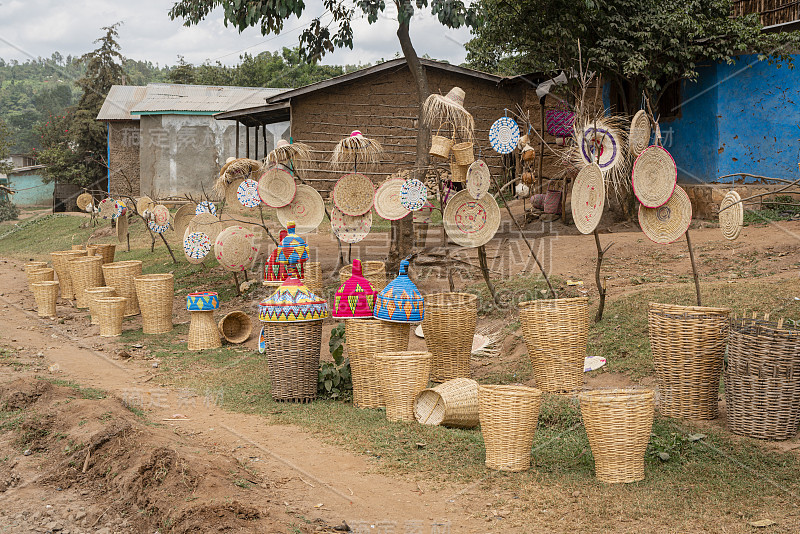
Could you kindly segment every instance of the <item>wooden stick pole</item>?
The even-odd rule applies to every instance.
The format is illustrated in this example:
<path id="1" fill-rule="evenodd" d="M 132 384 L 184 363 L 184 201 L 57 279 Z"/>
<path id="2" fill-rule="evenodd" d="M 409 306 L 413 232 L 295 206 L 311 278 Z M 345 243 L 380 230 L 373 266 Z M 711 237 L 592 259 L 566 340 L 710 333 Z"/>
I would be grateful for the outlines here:
<path id="1" fill-rule="evenodd" d="M 499 299 L 489 275 L 488 265 L 485 247 L 486 246 L 482 245 L 478 247 L 478 256 L 480 268 L 483 275 L 485 281 L 495 303 L 495 304 L 500 305 Z"/>
<path id="2" fill-rule="evenodd" d="M 690 257 L 691 265 L 692 267 L 696 293 L 697 306 L 702 306 L 698 271 L 696 265 L 693 247 L 691 240 L 688 228 L 685 234 Z"/>

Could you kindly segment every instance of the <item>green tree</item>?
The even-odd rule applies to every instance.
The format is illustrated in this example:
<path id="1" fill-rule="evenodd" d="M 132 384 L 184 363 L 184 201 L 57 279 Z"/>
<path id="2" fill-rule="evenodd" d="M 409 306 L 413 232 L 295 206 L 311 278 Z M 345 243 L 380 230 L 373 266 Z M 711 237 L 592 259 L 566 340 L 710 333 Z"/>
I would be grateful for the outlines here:
<path id="1" fill-rule="evenodd" d="M 170 18 L 183 18 L 186 25 L 197 24 L 217 7 L 222 7 L 225 23 L 231 24 L 241 32 L 250 26 L 259 26 L 263 35 L 280 33 L 286 20 L 293 17 L 301 18 L 306 6 L 305 0 L 252 0 L 247 2 L 240 0 L 178 0 L 170 11 Z M 326 53 L 342 47 L 353 48 L 353 34 L 351 24 L 357 10 L 364 14 L 370 24 L 375 23 L 380 15 L 387 11 L 387 2 L 383 0 L 355 0 L 354 5 L 347 0 L 323 0 L 325 11 L 333 16 L 331 23 L 323 24 L 320 16 L 313 19 L 308 27 L 304 29 L 299 38 L 299 55 L 302 60 L 314 63 Z M 389 5 L 394 7 L 394 12 L 389 14 L 397 19 L 397 36 L 403 53 L 416 86 L 421 117 L 423 103 L 429 94 L 427 76 L 410 39 L 409 30 L 411 20 L 417 9 L 429 8 L 443 26 L 457 28 L 465 25 L 474 26 L 478 21 L 477 13 L 473 7 L 467 7 L 462 0 L 395 0 Z M 413 230 L 410 216 L 391 223 L 393 238 L 390 245 L 389 268 L 393 270 L 399 263 L 400 258 L 410 253 L 413 242 Z M 428 154 L 426 149 L 429 133 L 427 129 L 421 126 L 417 134 L 416 166 L 421 168 L 428 164 Z"/>
<path id="2" fill-rule="evenodd" d="M 0 174 L 6 174 L 12 169 L 12 165 L 8 162 L 11 152 L 12 142 L 12 138 L 10 130 L 5 122 L 0 118 Z"/>
<path id="3" fill-rule="evenodd" d="M 178 64 L 169 70 L 167 77 L 171 83 L 182 84 L 195 84 L 194 66 L 190 63 L 188 63 L 182 55 L 178 55 Z"/>
<path id="4" fill-rule="evenodd" d="M 553 74 L 563 70 L 568 72 L 578 66 L 578 42 L 584 63 L 615 85 L 626 97 L 623 111 L 629 114 L 637 112 L 643 94 L 647 94 L 654 109 L 667 87 L 684 80 L 697 80 L 698 64 L 709 61 L 733 63 L 739 54 L 758 53 L 762 59 L 791 61 L 789 53 L 800 40 L 797 33 L 764 33 L 757 15 L 732 18 L 731 0 L 611 0 L 604 2 L 593 0 L 540 0 L 536 2 L 509 2 L 505 0 L 480 0 L 479 7 L 484 15 L 484 23 L 473 28 L 474 37 L 467 45 L 469 66 L 506 74 L 516 74 L 533 71 Z"/>

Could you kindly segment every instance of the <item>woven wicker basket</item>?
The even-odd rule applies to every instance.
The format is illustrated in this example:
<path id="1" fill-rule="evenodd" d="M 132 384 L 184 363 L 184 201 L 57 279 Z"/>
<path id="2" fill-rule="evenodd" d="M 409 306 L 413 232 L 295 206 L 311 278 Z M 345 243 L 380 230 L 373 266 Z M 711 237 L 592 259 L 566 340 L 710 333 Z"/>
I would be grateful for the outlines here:
<path id="1" fill-rule="evenodd" d="M 362 261 L 362 274 L 370 283 L 373 289 L 376 293 L 385 288 L 388 283 L 386 273 L 384 261 Z M 339 275 L 340 285 L 345 283 L 352 275 L 352 265 L 347 265 L 340 268 Z"/>
<path id="2" fill-rule="evenodd" d="M 461 142 L 463 143 L 458 143 L 452 146 L 452 151 L 455 163 L 464 166 L 468 166 L 475 160 L 473 152 L 473 142 Z"/>
<path id="3" fill-rule="evenodd" d="M 451 177 L 451 181 L 457 183 L 462 183 L 466 181 L 469 165 L 462 165 L 452 162 L 450 163 Z"/>
<path id="4" fill-rule="evenodd" d="M 434 134 L 431 138 L 431 147 L 429 151 L 430 155 L 445 159 L 449 157 L 451 150 L 454 144 L 453 140 L 447 137 Z"/>
<path id="5" fill-rule="evenodd" d="M 437 425 L 460 428 L 473 428 L 479 424 L 478 400 L 478 385 L 476 381 L 466 378 L 457 378 L 439 385 L 431 389 L 425 389 L 417 395 L 414 404 L 414 414 L 417 421 L 422 424 Z"/>
<path id="6" fill-rule="evenodd" d="M 659 392 L 659 410 L 661 414 L 670 417 L 696 419 L 715 419 L 718 414 L 718 400 L 720 381 L 729 328 L 729 309 L 685 306 L 650 303 L 648 317 L 649 335 Z"/>
<path id="7" fill-rule="evenodd" d="M 584 392 L 579 395 L 582 417 L 594 459 L 596 477 L 603 482 L 612 483 L 628 483 L 645 479 L 644 458 L 651 432 L 654 416 L 654 394 L 652 390 L 619 389 L 605 391 L 601 390 Z"/>
<path id="8" fill-rule="evenodd" d="M 86 247 L 87 255 L 88 256 L 92 256 L 101 255 L 99 254 L 98 253 L 98 249 L 97 245 L 90 245 Z"/>
<path id="9" fill-rule="evenodd" d="M 345 331 L 346 347 L 350 361 L 353 387 L 354 406 L 358 408 L 380 408 L 385 405 L 382 393 L 382 389 L 375 362 L 375 355 L 381 353 L 406 351 L 409 343 L 409 324 L 387 322 L 374 319 L 346 319 L 345 324 Z"/>
<path id="10" fill-rule="evenodd" d="M 752 319 L 736 319 L 732 321 L 727 357 L 727 364 L 724 375 L 728 430 L 734 433 L 758 439 L 781 440 L 792 438 L 797 432 L 800 421 L 800 331 L 784 329 L 782 324 Z"/>
<path id="11" fill-rule="evenodd" d="M 583 388 L 584 366 L 588 337 L 588 297 L 561 299 L 543 299 L 519 303 L 521 325 L 528 353 L 531 359 L 536 386 L 544 392 L 553 393 L 572 392 Z"/>
<path id="12" fill-rule="evenodd" d="M 325 296 L 323 294 L 322 275 L 321 262 L 312 262 L 310 261 L 303 264 L 304 284 L 315 294 L 319 296 Z"/>
<path id="13" fill-rule="evenodd" d="M 142 274 L 142 262 L 138 260 L 127 260 L 118 262 L 104 263 L 102 267 L 106 286 L 114 287 L 118 296 L 127 298 L 126 305 L 125 316 L 130 316 L 139 314 L 140 310 L 135 288 L 134 278 Z"/>
<path id="14" fill-rule="evenodd" d="M 33 283 L 45 281 L 51 281 L 55 280 L 55 273 L 54 269 L 45 267 L 45 268 L 34 269 L 27 272 L 27 276 L 29 285 Z"/>
<path id="15" fill-rule="evenodd" d="M 424 296 L 425 313 L 423 323 L 427 348 L 433 354 L 431 376 L 432 382 L 444 382 L 457 378 L 470 378 L 470 358 L 477 320 L 477 298 L 474 294 L 460 293 L 439 293 Z"/>
<path id="16" fill-rule="evenodd" d="M 218 323 L 218 329 L 227 342 L 234 344 L 238 344 L 243 343 L 248 340 L 252 332 L 252 322 L 249 316 L 244 311 L 234 311 L 225 315 Z"/>
<path id="17" fill-rule="evenodd" d="M 101 256 L 103 259 L 103 264 L 110 263 L 114 262 L 116 246 L 116 244 L 95 244 L 94 247 L 96 247 L 96 254 Z"/>
<path id="18" fill-rule="evenodd" d="M 85 250 L 85 246 L 81 244 L 75 244 L 71 245 L 71 250 Z"/>
<path id="19" fill-rule="evenodd" d="M 376 366 L 386 406 L 386 415 L 388 421 L 414 421 L 414 401 L 417 395 L 428 386 L 432 353 L 421 351 L 403 351 L 401 352 L 388 352 L 377 354 L 375 358 Z"/>
<path id="20" fill-rule="evenodd" d="M 170 332 L 173 327 L 174 276 L 168 272 L 161 274 L 148 274 L 135 277 L 134 282 L 135 290 L 142 317 L 142 328 L 144 334 L 157 334 Z"/>
<path id="21" fill-rule="evenodd" d="M 47 268 L 47 262 L 39 261 L 34 261 L 36 262 L 31 262 L 24 265 L 24 271 L 27 275 L 29 284 L 33 282 L 30 277 L 30 273 L 33 271 L 45 268 Z"/>
<path id="22" fill-rule="evenodd" d="M 98 320 L 100 327 L 100 336 L 105 337 L 112 337 L 121 335 L 122 331 L 122 324 L 127 298 L 116 296 L 114 297 L 99 297 L 95 298 L 95 307 L 97 311 Z"/>
<path id="23" fill-rule="evenodd" d="M 190 325 L 187 346 L 188 350 L 195 351 L 218 348 L 221 347 L 221 338 L 217 323 L 214 320 L 212 309 L 207 311 L 190 311 Z"/>
<path id="24" fill-rule="evenodd" d="M 99 312 L 96 303 L 96 299 L 102 297 L 109 297 L 116 296 L 116 292 L 113 287 L 103 286 L 98 287 L 89 288 L 85 291 L 89 306 L 90 320 L 90 324 L 99 324 Z"/>
<path id="25" fill-rule="evenodd" d="M 522 471 L 530 468 L 531 452 L 540 409 L 542 392 L 538 389 L 524 386 L 496 385 L 480 386 L 478 388 L 479 411 L 480 423 L 486 451 L 485 465 L 492 469 L 507 471 Z"/>
<path id="26" fill-rule="evenodd" d="M 69 271 L 70 280 L 71 280 L 77 308 L 88 308 L 88 301 L 86 295 L 85 290 L 92 287 L 98 287 L 103 285 L 102 266 L 102 259 L 97 256 L 88 256 L 70 259 L 67 263 Z"/>
<path id="27" fill-rule="evenodd" d="M 269 322 L 263 323 L 265 350 L 270 376 L 272 398 L 277 401 L 302 402 L 311 402 L 316 398 L 322 330 L 322 321 L 279 323 Z"/>
<path id="28" fill-rule="evenodd" d="M 59 290 L 59 283 L 54 281 L 43 281 L 30 284 L 37 306 L 38 317 L 56 317 L 56 306 Z"/>
<path id="29" fill-rule="evenodd" d="M 67 251 L 58 251 L 50 253 L 52 260 L 52 264 L 59 282 L 61 298 L 67 300 L 72 300 L 74 297 L 73 287 L 70 279 L 67 261 L 74 258 L 86 255 L 86 251 L 77 251 L 69 250 Z"/>

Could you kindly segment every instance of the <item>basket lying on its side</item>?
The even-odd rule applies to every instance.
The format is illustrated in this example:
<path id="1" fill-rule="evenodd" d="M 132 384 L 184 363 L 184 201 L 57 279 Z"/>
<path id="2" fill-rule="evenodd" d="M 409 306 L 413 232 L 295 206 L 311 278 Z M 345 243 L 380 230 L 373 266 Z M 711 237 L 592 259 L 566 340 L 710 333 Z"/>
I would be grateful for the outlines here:
<path id="1" fill-rule="evenodd" d="M 218 323 L 218 327 L 220 332 L 227 342 L 234 344 L 244 343 L 250 337 L 252 330 L 252 322 L 250 318 L 245 312 L 236 310 L 226 314 Z"/>
<path id="2" fill-rule="evenodd" d="M 422 424 L 446 426 L 460 428 L 473 428 L 479 424 L 478 401 L 478 385 L 476 381 L 466 378 L 457 378 L 443 383 L 433 388 L 421 391 L 417 396 L 414 403 L 414 414 L 417 421 Z"/>

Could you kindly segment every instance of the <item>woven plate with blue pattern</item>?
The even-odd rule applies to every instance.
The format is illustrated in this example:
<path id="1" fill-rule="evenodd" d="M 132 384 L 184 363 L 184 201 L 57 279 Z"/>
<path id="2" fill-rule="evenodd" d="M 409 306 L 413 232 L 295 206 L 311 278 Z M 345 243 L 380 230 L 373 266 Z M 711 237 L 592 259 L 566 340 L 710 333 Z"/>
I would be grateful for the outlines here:
<path id="1" fill-rule="evenodd" d="M 518 124 L 512 118 L 506 117 L 500 117 L 492 126 L 489 135 L 491 145 L 495 151 L 501 154 L 507 154 L 512 152 L 517 146 L 520 135 Z"/>

